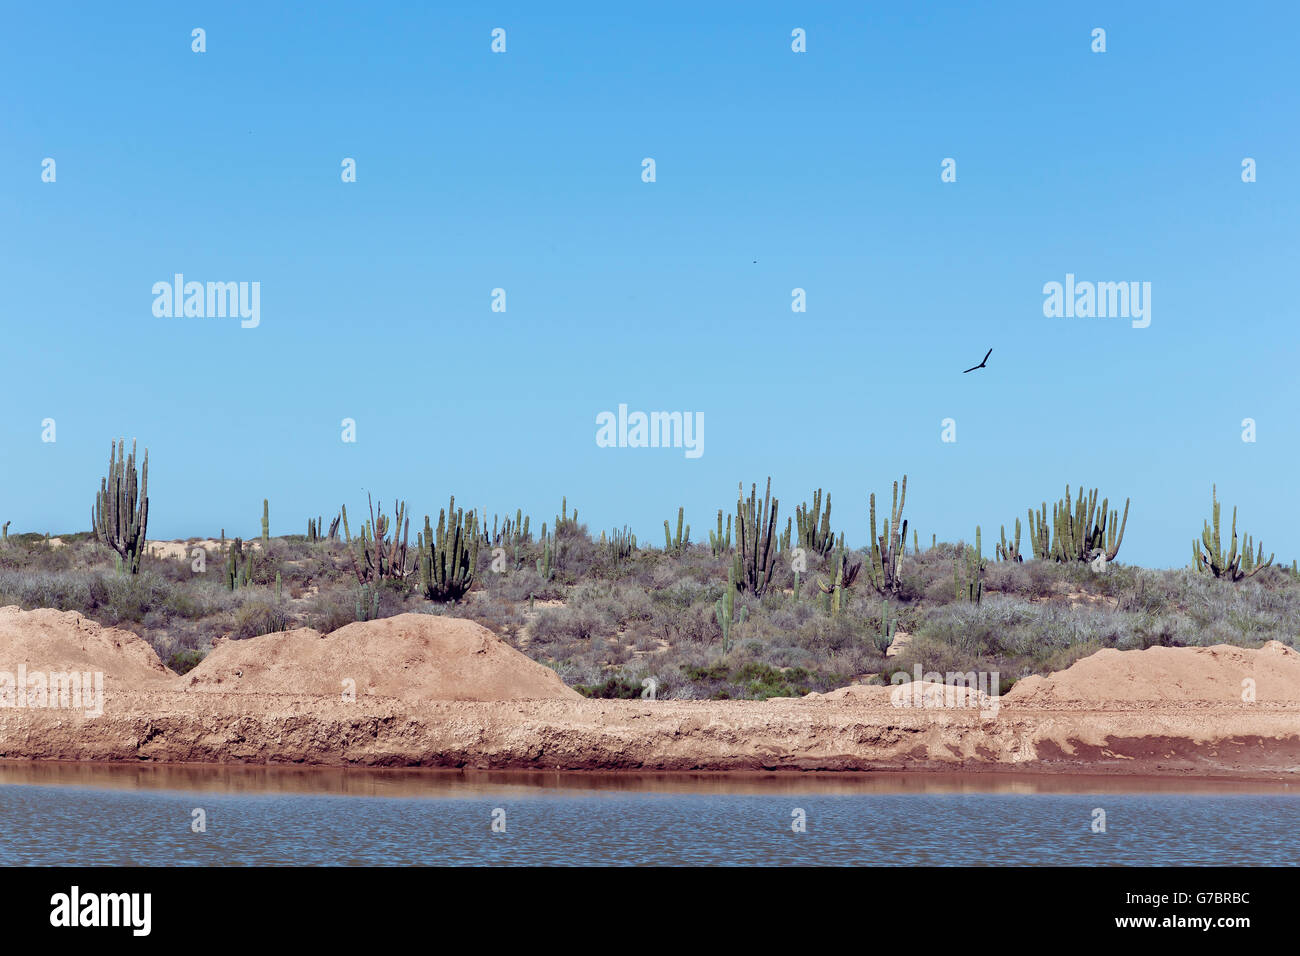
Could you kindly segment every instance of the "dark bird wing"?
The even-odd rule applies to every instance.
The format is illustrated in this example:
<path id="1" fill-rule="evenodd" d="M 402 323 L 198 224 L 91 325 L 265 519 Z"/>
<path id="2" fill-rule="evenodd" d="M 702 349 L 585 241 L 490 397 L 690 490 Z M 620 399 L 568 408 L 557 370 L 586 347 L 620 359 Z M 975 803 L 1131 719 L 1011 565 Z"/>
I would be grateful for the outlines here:
<path id="1" fill-rule="evenodd" d="M 993 350 L 991 347 L 986 354 L 980 365 L 984 365 L 986 363 L 988 358 Z"/>
<path id="2" fill-rule="evenodd" d="M 983 366 L 978 364 L 977 366 L 964 370 L 963 374 L 967 373 L 971 371 L 977 370 Z"/>

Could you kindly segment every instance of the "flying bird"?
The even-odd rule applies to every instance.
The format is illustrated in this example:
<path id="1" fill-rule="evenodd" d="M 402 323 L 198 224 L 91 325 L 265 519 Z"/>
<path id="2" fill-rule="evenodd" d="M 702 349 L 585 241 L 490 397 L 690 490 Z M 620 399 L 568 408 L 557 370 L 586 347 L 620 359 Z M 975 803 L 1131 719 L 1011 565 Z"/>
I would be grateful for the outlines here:
<path id="1" fill-rule="evenodd" d="M 990 348 L 981 362 L 977 366 L 964 370 L 963 374 L 986 367 L 987 360 L 993 349 Z"/>

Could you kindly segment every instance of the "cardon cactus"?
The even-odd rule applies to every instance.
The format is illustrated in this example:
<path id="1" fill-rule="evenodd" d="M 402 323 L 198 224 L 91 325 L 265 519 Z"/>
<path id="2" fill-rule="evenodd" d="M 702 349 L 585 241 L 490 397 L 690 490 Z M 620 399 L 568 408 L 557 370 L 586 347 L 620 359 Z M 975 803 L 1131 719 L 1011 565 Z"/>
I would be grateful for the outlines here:
<path id="1" fill-rule="evenodd" d="M 814 493 L 811 506 L 804 504 L 796 506 L 796 521 L 798 529 L 798 544 L 807 550 L 824 556 L 828 554 L 834 546 L 834 536 L 830 528 L 831 496 L 827 493 L 825 512 L 821 510 L 822 489 L 818 488 Z"/>
<path id="2" fill-rule="evenodd" d="M 956 597 L 958 601 L 964 600 L 978 604 L 982 601 L 984 562 L 982 556 L 981 530 L 977 525 L 975 547 L 966 546 L 963 553 L 955 560 L 955 571 Z"/>
<path id="3" fill-rule="evenodd" d="M 1081 486 L 1078 501 L 1073 503 L 1068 484 L 1065 497 L 1053 505 L 1052 520 L 1048 525 L 1046 501 L 1036 515 L 1031 507 L 1028 511 L 1031 549 L 1035 558 L 1040 560 L 1093 562 L 1100 553 L 1108 563 L 1114 560 L 1122 543 L 1130 502 L 1126 499 L 1122 521 L 1116 510 L 1108 510 L 1108 499 L 1103 499 L 1099 509 L 1097 504 L 1098 490 L 1094 488 L 1086 497 Z"/>
<path id="4" fill-rule="evenodd" d="M 719 509 L 717 515 L 717 525 L 716 532 L 710 531 L 710 542 L 711 552 L 715 557 L 731 550 L 731 537 L 732 515 L 727 515 L 724 536 L 723 517 L 723 510 Z"/>
<path id="5" fill-rule="evenodd" d="M 138 572 L 146 540 L 149 501 L 147 494 L 148 452 L 147 447 L 137 482 L 135 439 L 129 457 L 125 455 L 124 440 L 119 440 L 116 447 L 111 446 L 109 475 L 101 480 L 101 488 L 92 509 L 92 529 L 100 542 L 109 546 L 123 559 L 123 567 L 133 574 Z"/>
<path id="6" fill-rule="evenodd" d="M 472 510 L 467 513 L 456 509 L 453 495 L 446 510 L 441 512 L 435 533 L 426 514 L 424 533 L 418 537 L 421 583 L 426 598 L 436 601 L 452 601 L 461 599 L 472 587 L 477 568 L 480 537 L 476 513 Z"/>
<path id="7" fill-rule="evenodd" d="M 871 557 L 869 571 L 871 583 L 880 594 L 897 594 L 901 587 L 901 569 L 908 522 L 902 516 L 905 501 L 907 478 L 904 474 L 900 488 L 899 482 L 894 482 L 891 518 L 884 523 L 883 534 L 877 536 L 876 504 L 874 492 L 870 497 Z"/>
<path id="8" fill-rule="evenodd" d="M 756 485 L 752 485 L 748 502 L 743 497 L 743 482 L 739 486 L 735 527 L 736 531 L 735 580 L 738 586 L 760 597 L 769 585 L 775 568 L 776 523 L 779 504 L 777 499 L 771 497 L 769 476 L 764 498 L 761 502 L 757 499 Z"/>
<path id="9" fill-rule="evenodd" d="M 1200 544 L 1193 542 L 1194 562 L 1198 570 L 1236 582 L 1253 576 L 1272 564 L 1275 554 L 1264 561 L 1261 542 L 1256 553 L 1252 555 L 1252 540 L 1249 534 L 1244 535 L 1242 552 L 1238 553 L 1238 540 L 1236 528 L 1236 510 L 1234 506 L 1232 524 L 1232 539 L 1229 553 L 1224 555 L 1220 533 L 1220 504 L 1217 499 L 1217 487 L 1212 485 L 1212 526 L 1210 521 L 1205 521 Z"/>
<path id="10" fill-rule="evenodd" d="M 715 614 L 722 632 L 723 640 L 722 644 L 723 654 L 729 653 L 731 646 L 731 637 L 733 626 L 737 623 L 743 623 L 747 616 L 747 609 L 742 606 L 738 615 L 735 610 L 735 597 L 737 590 L 736 573 L 734 563 L 728 570 L 728 585 L 724 594 L 715 604 Z"/>
<path id="11" fill-rule="evenodd" d="M 1007 539 L 1004 525 L 1000 530 L 1001 543 L 996 546 L 996 552 L 998 559 L 1003 561 L 1022 562 L 1023 557 L 1020 551 L 1021 529 L 1021 523 L 1018 518 L 1015 523 L 1014 537 L 1010 543 Z"/>
<path id="12" fill-rule="evenodd" d="M 672 535 L 669 520 L 664 520 L 665 544 L 665 550 L 672 554 L 679 554 L 689 545 L 690 531 L 689 525 L 684 525 L 684 507 L 679 507 L 676 529 L 676 537 Z"/>

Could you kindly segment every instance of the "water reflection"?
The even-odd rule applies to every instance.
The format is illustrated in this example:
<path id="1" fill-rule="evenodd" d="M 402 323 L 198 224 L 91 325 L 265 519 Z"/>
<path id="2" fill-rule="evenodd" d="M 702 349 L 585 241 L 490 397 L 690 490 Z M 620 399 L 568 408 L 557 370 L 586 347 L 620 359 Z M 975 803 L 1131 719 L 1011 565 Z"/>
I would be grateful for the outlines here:
<path id="1" fill-rule="evenodd" d="M 571 795 L 578 792 L 782 795 L 786 794 L 867 795 L 992 793 L 1001 794 L 1300 794 L 1300 782 L 1211 778 L 1089 775 L 989 771 L 957 773 L 940 772 L 632 773 L 402 769 L 370 769 L 231 765 L 128 765 L 55 762 L 0 761 L 0 785 L 64 786 L 108 789 L 189 791 L 231 793 L 293 793 L 363 797 L 469 798 L 489 794 Z"/>

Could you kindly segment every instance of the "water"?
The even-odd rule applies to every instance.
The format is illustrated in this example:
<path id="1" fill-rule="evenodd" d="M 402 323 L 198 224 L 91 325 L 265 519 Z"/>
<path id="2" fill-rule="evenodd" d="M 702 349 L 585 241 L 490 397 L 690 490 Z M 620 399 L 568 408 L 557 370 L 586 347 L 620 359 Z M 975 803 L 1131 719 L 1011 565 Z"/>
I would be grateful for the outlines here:
<path id="1" fill-rule="evenodd" d="M 800 777 L 624 776 L 291 770 L 228 768 L 124 768 L 22 764 L 0 766 L 0 864 L 59 865 L 469 865 L 788 864 L 923 865 L 1073 864 L 1094 865 L 1294 865 L 1300 861 L 1300 786 L 1285 784 L 1044 776 L 898 774 Z M 196 807 L 206 812 L 206 833 L 190 829 Z M 1106 813 L 1106 833 L 1091 831 L 1096 809 Z M 505 833 L 490 830 L 496 810 L 504 810 Z M 806 817 L 806 832 L 791 831 L 797 809 Z"/>

